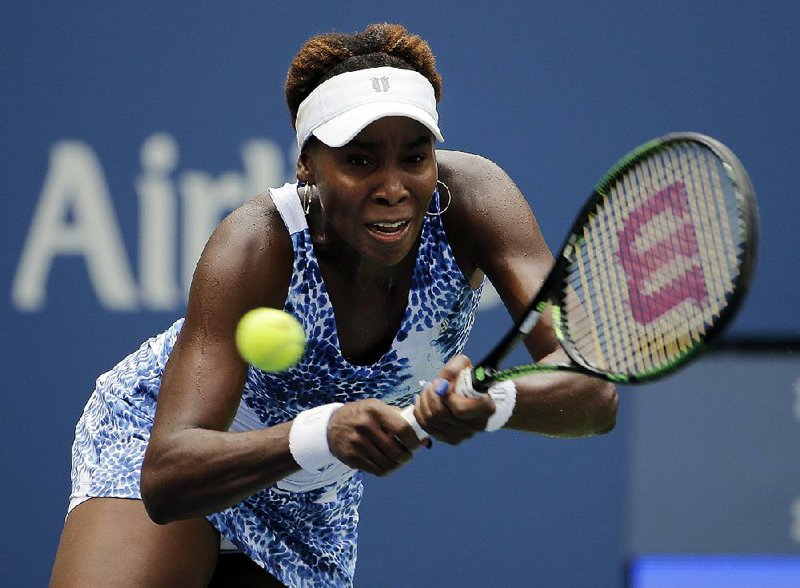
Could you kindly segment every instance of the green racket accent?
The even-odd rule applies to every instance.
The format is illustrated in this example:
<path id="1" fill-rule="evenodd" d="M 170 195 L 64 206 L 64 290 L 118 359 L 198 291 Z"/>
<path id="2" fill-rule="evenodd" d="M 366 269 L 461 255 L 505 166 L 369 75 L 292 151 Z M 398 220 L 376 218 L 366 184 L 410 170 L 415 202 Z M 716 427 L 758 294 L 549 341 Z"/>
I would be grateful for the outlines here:
<path id="1" fill-rule="evenodd" d="M 659 139 L 655 139 L 638 147 L 627 154 L 616 163 L 596 185 L 594 191 L 599 194 L 606 195 L 607 187 L 617 180 L 621 174 L 645 155 L 660 147 L 663 142 Z"/>
<path id="2" fill-rule="evenodd" d="M 561 308 L 557 306 L 553 306 L 551 311 L 551 315 L 553 320 L 553 327 L 556 334 L 559 340 L 564 340 L 564 333 L 562 329 L 562 325 Z"/>
<path id="3" fill-rule="evenodd" d="M 553 364 L 528 364 L 501 370 L 487 370 L 483 368 L 476 368 L 474 375 L 476 381 L 481 382 L 485 382 L 490 379 L 493 382 L 499 382 L 516 379 L 525 376 L 544 373 L 550 373 L 560 371 L 583 371 L 572 366 Z M 623 383 L 630 382 L 630 378 L 621 374 L 605 374 L 604 378 L 614 382 Z"/>

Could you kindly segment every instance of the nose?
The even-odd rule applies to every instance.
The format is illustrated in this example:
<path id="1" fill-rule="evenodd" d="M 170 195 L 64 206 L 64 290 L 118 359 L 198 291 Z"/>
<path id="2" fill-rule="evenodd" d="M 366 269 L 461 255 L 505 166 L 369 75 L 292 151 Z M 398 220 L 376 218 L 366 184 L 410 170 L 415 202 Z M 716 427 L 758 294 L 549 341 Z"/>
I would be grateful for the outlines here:
<path id="1" fill-rule="evenodd" d="M 407 199 L 410 195 L 403 179 L 402 172 L 395 167 L 385 169 L 380 179 L 373 192 L 372 197 L 375 201 L 385 205 L 394 206 L 401 203 Z"/>

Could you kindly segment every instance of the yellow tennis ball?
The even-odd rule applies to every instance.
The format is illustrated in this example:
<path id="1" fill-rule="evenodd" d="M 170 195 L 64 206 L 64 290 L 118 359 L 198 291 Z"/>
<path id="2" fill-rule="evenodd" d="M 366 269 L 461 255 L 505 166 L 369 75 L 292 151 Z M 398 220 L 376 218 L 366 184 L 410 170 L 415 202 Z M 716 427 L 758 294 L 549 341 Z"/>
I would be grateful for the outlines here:
<path id="1" fill-rule="evenodd" d="M 279 372 L 289 369 L 299 361 L 305 351 L 305 335 L 302 325 L 291 315 L 275 308 L 260 307 L 247 312 L 240 320 L 236 329 L 235 338 L 237 349 L 244 360 L 265 372 Z"/>

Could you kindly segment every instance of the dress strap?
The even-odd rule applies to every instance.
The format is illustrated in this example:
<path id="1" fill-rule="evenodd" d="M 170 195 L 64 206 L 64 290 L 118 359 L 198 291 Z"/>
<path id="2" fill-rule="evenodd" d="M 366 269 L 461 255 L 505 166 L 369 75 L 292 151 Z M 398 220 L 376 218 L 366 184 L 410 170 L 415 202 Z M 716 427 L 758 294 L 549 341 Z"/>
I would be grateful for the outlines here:
<path id="1" fill-rule="evenodd" d="M 308 226 L 297 192 L 297 183 L 287 183 L 279 188 L 270 188 L 269 193 L 279 212 L 287 228 L 290 235 L 305 230 Z"/>

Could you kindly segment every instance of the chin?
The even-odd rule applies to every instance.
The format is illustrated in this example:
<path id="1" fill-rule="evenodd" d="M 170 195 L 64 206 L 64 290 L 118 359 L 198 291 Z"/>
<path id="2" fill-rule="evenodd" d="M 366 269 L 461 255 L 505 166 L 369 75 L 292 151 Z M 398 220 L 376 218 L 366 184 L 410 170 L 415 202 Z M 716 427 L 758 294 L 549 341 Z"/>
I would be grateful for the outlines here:
<path id="1" fill-rule="evenodd" d="M 385 253 L 382 255 L 370 255 L 368 257 L 372 262 L 381 267 L 388 268 L 394 267 L 400 264 L 404 261 L 407 260 L 412 250 L 407 249 L 403 251 L 395 253 Z"/>
<path id="2" fill-rule="evenodd" d="M 360 250 L 362 257 L 381 267 L 389 268 L 397 265 L 403 262 L 415 251 L 419 236 L 419 231 L 412 230 L 402 238 L 394 242 L 388 240 L 384 240 L 377 242 L 373 239 L 369 239 Z"/>

